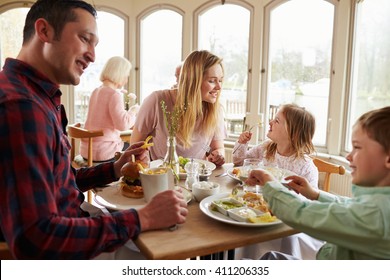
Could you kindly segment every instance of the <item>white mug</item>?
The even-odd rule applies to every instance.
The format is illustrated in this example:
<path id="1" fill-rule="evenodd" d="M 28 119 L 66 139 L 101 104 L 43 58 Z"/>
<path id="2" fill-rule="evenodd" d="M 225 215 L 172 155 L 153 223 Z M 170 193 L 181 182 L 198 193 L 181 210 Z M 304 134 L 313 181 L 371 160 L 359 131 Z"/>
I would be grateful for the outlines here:
<path id="1" fill-rule="evenodd" d="M 140 180 L 143 188 L 145 201 L 148 202 L 157 194 L 163 191 L 168 190 L 169 185 L 168 180 L 168 170 L 165 168 L 159 167 L 157 168 L 148 168 L 143 171 L 140 171 Z"/>

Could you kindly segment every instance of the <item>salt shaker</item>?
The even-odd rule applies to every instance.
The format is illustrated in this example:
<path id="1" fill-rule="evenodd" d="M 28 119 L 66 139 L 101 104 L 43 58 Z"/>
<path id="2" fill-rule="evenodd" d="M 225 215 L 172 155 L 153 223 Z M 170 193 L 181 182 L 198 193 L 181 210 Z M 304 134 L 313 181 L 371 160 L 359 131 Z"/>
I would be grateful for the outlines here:
<path id="1" fill-rule="evenodd" d="M 189 162 L 188 161 L 184 167 L 184 168 L 186 171 L 186 175 L 187 175 L 185 183 L 185 187 L 190 190 L 192 190 L 192 186 L 193 184 L 198 182 L 199 180 L 199 163 L 191 159 Z"/>

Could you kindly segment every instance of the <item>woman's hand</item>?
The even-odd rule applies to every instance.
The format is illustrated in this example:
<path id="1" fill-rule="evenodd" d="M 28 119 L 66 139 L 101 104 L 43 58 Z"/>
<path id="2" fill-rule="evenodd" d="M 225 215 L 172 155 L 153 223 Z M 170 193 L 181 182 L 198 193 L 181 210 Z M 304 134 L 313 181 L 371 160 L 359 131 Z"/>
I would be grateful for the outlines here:
<path id="1" fill-rule="evenodd" d="M 217 150 L 213 150 L 207 158 L 208 161 L 213 162 L 216 166 L 220 166 L 224 164 L 225 163 L 225 159 L 223 155 Z"/>

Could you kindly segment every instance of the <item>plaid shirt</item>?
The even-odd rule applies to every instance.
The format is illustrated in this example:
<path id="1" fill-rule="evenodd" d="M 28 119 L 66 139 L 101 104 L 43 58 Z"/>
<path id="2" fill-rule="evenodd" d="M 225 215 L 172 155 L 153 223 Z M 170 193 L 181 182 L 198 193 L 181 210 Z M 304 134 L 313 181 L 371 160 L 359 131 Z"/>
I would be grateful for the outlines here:
<path id="1" fill-rule="evenodd" d="M 70 166 L 70 145 L 65 130 L 67 122 L 65 111 L 60 103 L 61 93 L 58 86 L 28 65 L 15 59 L 7 59 L 2 72 L 0 72 L 0 221 L 1 231 L 15 257 L 25 259 L 85 259 L 92 258 L 103 252 L 113 251 L 140 233 L 140 227 L 137 212 L 133 210 L 119 211 L 112 214 L 93 218 L 79 208 L 84 199 L 83 192 L 95 186 L 106 184 L 116 180 L 112 163 L 102 164 L 93 168 L 85 168 L 77 171 Z"/>

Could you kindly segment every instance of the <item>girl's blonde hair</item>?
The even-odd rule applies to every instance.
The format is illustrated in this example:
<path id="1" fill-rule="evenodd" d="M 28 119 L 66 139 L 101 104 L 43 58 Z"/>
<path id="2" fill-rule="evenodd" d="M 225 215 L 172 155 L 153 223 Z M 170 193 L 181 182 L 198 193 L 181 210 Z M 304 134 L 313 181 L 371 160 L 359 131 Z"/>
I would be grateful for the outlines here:
<path id="1" fill-rule="evenodd" d="M 390 152 L 390 106 L 370 111 L 360 116 L 354 125 L 360 125 L 363 131 L 365 131 L 369 137 L 373 140 L 377 142 L 384 148 L 385 152 Z"/>
<path id="2" fill-rule="evenodd" d="M 100 81 L 104 82 L 106 80 L 110 81 L 114 83 L 118 86 L 123 86 L 126 82 L 130 73 L 132 66 L 131 62 L 125 58 L 120 56 L 114 56 L 109 59 L 105 64 L 102 70 L 100 77 Z"/>
<path id="3" fill-rule="evenodd" d="M 279 107 L 284 116 L 286 120 L 286 128 L 293 153 L 294 158 L 304 158 L 304 154 L 311 155 L 315 150 L 312 140 L 315 132 L 315 119 L 313 115 L 304 108 L 294 104 L 286 104 Z M 266 159 L 274 159 L 277 148 L 277 144 L 271 141 L 266 150 Z"/>
<path id="4" fill-rule="evenodd" d="M 202 101 L 201 87 L 206 71 L 213 66 L 217 64 L 221 66 L 223 71 L 222 59 L 211 53 L 208 51 L 205 50 L 201 51 L 193 51 L 185 60 L 182 67 L 178 86 L 176 103 L 175 104 L 175 110 L 181 110 L 180 126 L 177 135 L 178 138 L 182 143 L 184 147 L 190 147 L 192 144 L 191 138 L 194 131 L 195 124 L 198 119 L 201 119 L 200 131 L 195 132 L 208 136 L 213 135 L 218 124 L 220 110 L 219 106 L 220 90 L 218 93 L 216 102 L 214 104 Z"/>

